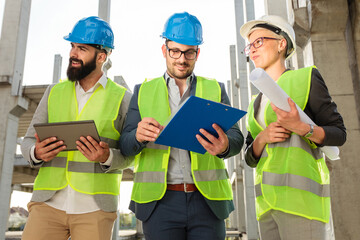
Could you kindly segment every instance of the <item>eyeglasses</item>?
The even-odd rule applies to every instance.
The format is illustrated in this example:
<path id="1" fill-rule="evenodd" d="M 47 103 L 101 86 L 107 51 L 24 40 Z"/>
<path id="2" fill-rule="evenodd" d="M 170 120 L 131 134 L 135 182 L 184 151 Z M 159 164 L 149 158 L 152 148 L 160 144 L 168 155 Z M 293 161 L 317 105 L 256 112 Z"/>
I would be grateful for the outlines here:
<path id="1" fill-rule="evenodd" d="M 256 39 L 251 43 L 249 44 L 244 48 L 244 52 L 246 55 L 247 57 L 250 53 L 251 47 L 252 46 L 256 49 L 261 47 L 263 45 L 264 41 L 264 39 L 275 40 L 280 40 L 282 39 L 267 37 L 260 37 Z"/>
<path id="2" fill-rule="evenodd" d="M 178 49 L 170 49 L 166 44 L 166 47 L 169 52 L 169 56 L 174 59 L 180 59 L 183 53 L 185 57 L 185 59 L 190 60 L 194 60 L 196 58 L 198 51 L 198 49 L 194 50 L 195 49 L 190 49 L 186 51 L 182 51 Z"/>

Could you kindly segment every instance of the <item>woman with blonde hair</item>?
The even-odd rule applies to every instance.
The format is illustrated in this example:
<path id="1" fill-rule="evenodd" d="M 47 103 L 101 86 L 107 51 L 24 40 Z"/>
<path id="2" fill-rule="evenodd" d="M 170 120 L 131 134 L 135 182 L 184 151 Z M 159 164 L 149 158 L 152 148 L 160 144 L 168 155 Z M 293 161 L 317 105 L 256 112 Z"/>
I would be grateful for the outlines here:
<path id="1" fill-rule="evenodd" d="M 244 50 L 257 68 L 261 68 L 291 97 L 287 100 L 291 109 L 289 113 L 276 107 L 261 93 L 250 103 L 248 111 L 247 122 L 248 132 L 245 159 L 247 164 L 251 167 L 256 167 L 255 188 L 256 194 L 256 208 L 260 231 L 261 239 L 266 240 L 326 239 L 326 225 L 329 221 L 330 215 L 330 188 L 329 173 L 324 157 L 319 147 L 324 146 L 341 146 L 346 140 L 346 130 L 341 116 L 338 112 L 336 104 L 332 101 L 324 80 L 315 66 L 294 70 L 287 69 L 285 62 L 296 50 L 295 35 L 294 30 L 288 22 L 277 16 L 266 15 L 258 20 L 249 21 L 241 27 L 240 32 L 243 38 L 247 39 L 249 43 Z M 316 125 L 305 123 L 300 119 L 296 104 L 311 118 Z"/>

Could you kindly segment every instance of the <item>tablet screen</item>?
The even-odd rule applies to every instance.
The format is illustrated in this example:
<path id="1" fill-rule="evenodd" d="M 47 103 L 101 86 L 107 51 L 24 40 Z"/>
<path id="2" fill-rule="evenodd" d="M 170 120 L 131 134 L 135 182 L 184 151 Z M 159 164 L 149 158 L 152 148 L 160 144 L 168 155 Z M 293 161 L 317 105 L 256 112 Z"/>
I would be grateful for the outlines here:
<path id="1" fill-rule="evenodd" d="M 34 124 L 34 127 L 41 141 L 45 140 L 46 138 L 53 137 L 57 137 L 58 140 L 62 140 L 67 147 L 64 151 L 77 151 L 76 142 L 81 136 L 85 137 L 90 136 L 98 142 L 100 142 L 100 138 L 96 128 L 95 122 L 92 120 L 88 120 L 84 121 L 61 122 L 53 123 L 44 123 Z"/>

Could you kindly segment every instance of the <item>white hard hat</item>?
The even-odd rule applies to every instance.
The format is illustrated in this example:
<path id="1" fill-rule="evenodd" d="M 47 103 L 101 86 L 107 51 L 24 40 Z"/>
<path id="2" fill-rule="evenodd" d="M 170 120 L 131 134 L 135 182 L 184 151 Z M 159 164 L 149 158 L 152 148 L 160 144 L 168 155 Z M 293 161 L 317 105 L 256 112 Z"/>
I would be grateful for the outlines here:
<path id="1" fill-rule="evenodd" d="M 249 35 L 252 31 L 252 29 L 259 27 L 260 28 L 264 28 L 274 32 L 279 35 L 282 35 L 287 41 L 287 51 L 285 56 L 287 58 L 291 57 L 296 50 L 295 33 L 291 25 L 285 20 L 282 17 L 274 15 L 264 15 L 259 19 L 257 20 L 253 20 L 246 23 L 240 28 L 240 32 L 241 36 L 245 39 L 247 39 Z"/>

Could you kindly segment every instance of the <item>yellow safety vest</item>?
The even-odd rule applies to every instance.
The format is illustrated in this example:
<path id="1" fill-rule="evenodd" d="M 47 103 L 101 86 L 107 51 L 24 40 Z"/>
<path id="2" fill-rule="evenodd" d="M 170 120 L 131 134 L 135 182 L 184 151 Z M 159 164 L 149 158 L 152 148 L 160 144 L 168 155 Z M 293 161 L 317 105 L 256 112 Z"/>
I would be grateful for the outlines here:
<path id="1" fill-rule="evenodd" d="M 167 182 L 166 178 L 170 153 L 170 147 L 156 144 L 151 142 L 135 157 L 134 176 L 134 184 L 131 199 L 138 203 L 145 203 L 161 199 L 164 195 L 166 191 Z M 211 200 L 232 200 L 232 191 L 227 171 L 223 160 L 206 152 L 205 154 L 201 154 L 190 152 L 192 174 L 195 184 L 204 197 Z M 138 103 L 141 118 L 148 117 L 156 119 L 162 126 L 171 114 L 166 83 L 163 77 L 159 77 L 151 80 L 146 80 L 141 86 L 139 90 Z M 196 92 L 196 96 L 210 100 L 221 102 L 221 88 L 216 80 L 201 77 L 197 77 Z"/>
<path id="2" fill-rule="evenodd" d="M 255 184 L 257 218 L 259 219 L 263 214 L 272 209 L 278 210 L 310 219 L 325 222 L 329 222 L 330 210 L 330 183 L 329 172 L 322 154 L 315 144 L 309 140 L 303 137 L 293 133 L 290 138 L 283 142 L 267 144 L 263 151 L 256 169 Z M 302 69 L 287 71 L 277 81 L 278 85 L 289 95 L 300 108 L 304 110 L 307 103 L 311 84 L 312 67 Z M 263 129 L 256 120 L 254 114 L 254 99 L 249 106 L 247 118 L 247 127 L 249 131 L 254 139 Z M 275 113 L 268 102 L 265 108 L 265 115 L 264 117 L 266 126 L 277 120 Z"/>
<path id="3" fill-rule="evenodd" d="M 96 89 L 79 114 L 75 89 L 75 83 L 70 81 L 66 81 L 56 84 L 51 90 L 48 99 L 48 122 L 61 122 L 87 120 L 94 120 L 101 140 L 108 143 L 110 148 L 115 148 L 120 137 L 120 134 L 115 127 L 117 123 L 120 106 L 126 89 L 108 79 L 105 90 L 101 85 Z M 67 152 L 61 152 L 52 160 L 43 164 L 35 180 L 34 186 L 34 190 L 59 190 L 65 188 L 68 184 L 76 191 L 87 194 L 105 194 L 118 195 L 119 193 L 122 171 L 120 170 L 114 173 L 104 173 L 100 166 L 99 162 L 91 162 L 78 151 L 69 151 Z"/>

